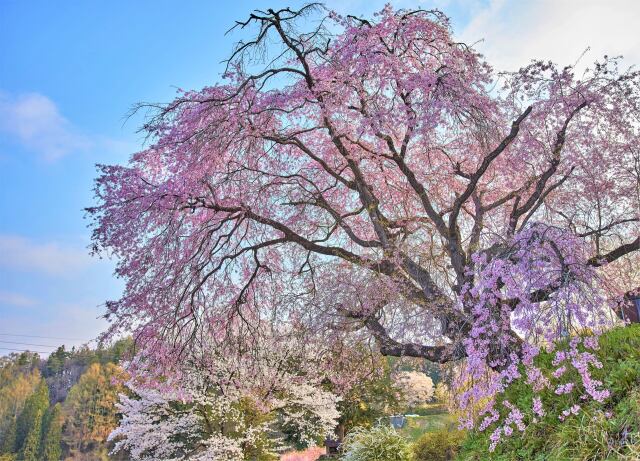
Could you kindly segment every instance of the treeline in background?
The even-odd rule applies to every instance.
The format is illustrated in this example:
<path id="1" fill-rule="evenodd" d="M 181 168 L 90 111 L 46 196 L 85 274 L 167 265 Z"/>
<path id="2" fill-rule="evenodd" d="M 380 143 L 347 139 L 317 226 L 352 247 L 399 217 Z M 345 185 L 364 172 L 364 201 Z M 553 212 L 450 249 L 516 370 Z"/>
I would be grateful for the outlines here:
<path id="1" fill-rule="evenodd" d="M 107 348 L 90 349 L 85 347 L 68 351 L 62 345 L 46 359 L 41 359 L 40 354 L 29 352 L 16 353 L 0 358 L 0 461 L 54 461 L 65 460 L 82 461 L 127 459 L 109 455 L 110 447 L 106 437 L 119 424 L 116 403 L 122 388 L 124 373 L 119 363 L 131 346 L 131 340 L 124 339 Z"/>

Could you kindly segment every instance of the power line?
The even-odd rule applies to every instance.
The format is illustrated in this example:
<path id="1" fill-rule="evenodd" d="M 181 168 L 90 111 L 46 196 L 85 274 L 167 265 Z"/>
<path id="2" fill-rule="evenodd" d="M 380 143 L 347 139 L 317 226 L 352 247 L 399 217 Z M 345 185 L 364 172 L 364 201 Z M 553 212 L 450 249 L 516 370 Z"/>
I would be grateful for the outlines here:
<path id="1" fill-rule="evenodd" d="M 54 337 L 48 336 L 29 335 L 21 334 L 16 334 L 0 333 L 0 336 L 22 337 L 38 338 L 43 339 L 55 339 L 59 340 L 80 341 L 94 341 L 92 340 L 83 339 L 77 338 Z"/>
<path id="2" fill-rule="evenodd" d="M 60 346 L 53 345 L 37 344 L 31 343 L 27 343 L 10 341 L 0 340 L 0 343 L 9 344 L 13 344 L 27 346 L 49 347 L 56 349 Z"/>
<path id="3" fill-rule="evenodd" d="M 18 352 L 28 352 L 37 353 L 48 354 L 52 351 L 40 351 L 25 349 L 16 349 L 10 348 L 0 347 L 0 349 L 5 350 L 13 351 Z"/>

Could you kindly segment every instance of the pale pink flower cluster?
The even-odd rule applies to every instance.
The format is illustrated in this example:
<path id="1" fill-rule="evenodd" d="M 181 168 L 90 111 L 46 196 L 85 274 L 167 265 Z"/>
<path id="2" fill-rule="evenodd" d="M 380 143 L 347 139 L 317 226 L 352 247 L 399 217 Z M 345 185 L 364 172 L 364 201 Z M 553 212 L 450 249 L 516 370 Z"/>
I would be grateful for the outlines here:
<path id="1" fill-rule="evenodd" d="M 400 390 L 403 397 L 408 405 L 413 406 L 418 406 L 427 403 L 433 399 L 434 393 L 434 387 L 432 379 L 424 373 L 416 371 L 402 371 L 397 373 L 393 377 L 394 383 Z"/>
<path id="2" fill-rule="evenodd" d="M 491 259 L 485 254 L 479 254 L 474 258 L 477 283 L 464 293 L 475 302 L 472 308 L 475 318 L 470 337 L 465 342 L 468 358 L 460 383 L 467 388 L 461 394 L 460 405 L 470 409 L 479 401 L 488 400 L 477 423 L 470 417 L 462 418 L 461 425 L 486 430 L 498 423 L 491 436 L 491 448 L 495 448 L 500 441 L 513 434 L 514 426 L 522 433 L 530 421 L 526 421 L 522 411 L 509 402 L 503 402 L 508 414 L 501 423 L 494 399 L 512 382 L 521 378 L 524 369 L 526 380 L 534 393 L 533 410 L 534 418 L 546 415 L 540 397 L 536 394 L 552 385 L 556 395 L 571 394 L 578 384 L 573 382 L 558 382 L 570 368 L 577 371 L 581 379 L 579 384 L 593 400 L 603 401 L 609 394 L 600 381 L 591 378 L 590 367 L 600 368 L 601 364 L 589 350 L 597 349 L 598 335 L 584 339 L 584 344 L 580 337 L 571 338 L 567 347 L 555 350 L 553 364 L 557 368 L 547 377 L 533 362 L 540 351 L 535 342 L 546 343 L 550 351 L 562 344 L 562 338 L 584 327 L 598 331 L 610 324 L 606 315 L 607 300 L 600 295 L 597 274 L 587 266 L 584 246 L 578 239 L 559 229 L 535 223 L 514 238 L 513 242 L 505 247 L 504 255 Z M 554 274 L 563 274 L 560 284 L 547 301 L 549 306 L 542 314 L 530 299 L 530 293 L 554 283 Z M 559 416 L 564 418 L 579 411 L 580 407 L 575 405 Z M 525 339 L 520 345 L 512 330 L 513 324 Z M 498 350 L 511 351 L 507 354 L 495 354 Z M 578 348 L 581 343 L 584 347 L 584 351 Z"/>
<path id="3" fill-rule="evenodd" d="M 568 417 L 571 415 L 576 415 L 580 412 L 581 406 L 576 404 L 574 405 L 573 405 L 569 408 L 562 411 L 562 413 L 557 417 L 562 421 L 563 421 Z"/>
<path id="4" fill-rule="evenodd" d="M 532 409 L 535 415 L 542 417 L 545 416 L 545 413 L 541 399 L 538 396 L 533 398 L 533 403 Z"/>

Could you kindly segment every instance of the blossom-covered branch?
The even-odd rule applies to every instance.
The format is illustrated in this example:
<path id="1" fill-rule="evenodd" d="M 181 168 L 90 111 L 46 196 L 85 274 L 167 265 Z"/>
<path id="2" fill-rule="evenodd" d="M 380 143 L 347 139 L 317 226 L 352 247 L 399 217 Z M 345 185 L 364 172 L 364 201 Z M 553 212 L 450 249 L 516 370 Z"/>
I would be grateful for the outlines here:
<path id="1" fill-rule="evenodd" d="M 118 257 L 117 274 L 127 282 L 123 298 L 107 304 L 112 331 L 131 330 L 159 361 L 176 362 L 205 338 L 217 337 L 214 350 L 225 344 L 226 333 L 243 324 L 249 338 L 268 323 L 284 338 L 295 330 L 315 344 L 338 345 L 371 344 L 384 354 L 417 356 L 443 363 L 464 357 L 499 374 L 518 364 L 535 341 L 551 341 L 573 329 L 596 325 L 609 314 L 609 301 L 640 283 L 618 276 L 623 261 L 637 260 L 640 243 L 639 72 L 620 70 L 621 59 L 606 57 L 579 75 L 574 67 L 536 61 L 517 72 L 497 74 L 476 50 L 453 39 L 448 18 L 438 11 L 396 10 L 389 6 L 369 20 L 342 16 L 314 4 L 300 9 L 257 11 L 236 26 L 255 30 L 255 38 L 239 44 L 231 56 L 222 82 L 198 91 L 181 92 L 173 103 L 156 107 L 144 127 L 151 141 L 148 148 L 133 155 L 127 166 L 101 166 L 96 186 L 97 205 L 91 208 L 94 250 Z"/>

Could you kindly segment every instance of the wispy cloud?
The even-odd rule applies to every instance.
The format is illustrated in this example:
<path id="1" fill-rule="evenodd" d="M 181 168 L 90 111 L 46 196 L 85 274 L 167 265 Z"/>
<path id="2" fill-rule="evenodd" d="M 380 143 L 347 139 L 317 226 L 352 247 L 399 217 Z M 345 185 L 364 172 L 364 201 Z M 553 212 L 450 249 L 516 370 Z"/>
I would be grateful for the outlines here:
<path id="1" fill-rule="evenodd" d="M 95 152 L 106 153 L 124 158 L 141 147 L 138 143 L 130 140 L 118 139 L 102 135 L 87 134 L 77 126 L 63 116 L 56 104 L 47 96 L 37 93 L 30 93 L 19 95 L 11 95 L 0 90 L 0 137 L 3 135 L 39 156 L 45 161 L 52 162 L 74 153 Z M 0 159 L 7 155 L 0 153 Z"/>
<path id="2" fill-rule="evenodd" d="M 18 293 L 7 291 L 0 291 L 0 304 L 4 304 L 15 307 L 29 307 L 33 306 L 37 304 L 36 300 L 27 296 Z"/>
<path id="3" fill-rule="evenodd" d="M 10 136 L 18 141 L 28 149 L 42 156 L 45 160 L 54 161 L 71 153 L 88 149 L 93 145 L 92 141 L 75 127 L 62 115 L 54 102 L 46 96 L 36 93 L 31 93 L 13 97 L 6 94 L 0 93 L 0 131 Z"/>
<path id="4" fill-rule="evenodd" d="M 590 51 L 580 64 L 585 66 L 607 54 L 611 56 L 624 55 L 626 63 L 640 65 L 640 36 L 637 32 L 640 4 L 638 0 L 532 0 L 528 1 L 516 0 L 393 0 L 392 5 L 397 8 L 438 8 L 457 19 L 455 33 L 460 39 L 469 44 L 476 44 L 476 48 L 487 56 L 489 62 L 498 70 L 515 70 L 527 64 L 533 59 L 551 60 L 561 65 L 574 64 L 586 49 Z M 327 0 L 325 4 L 343 14 L 368 14 L 381 9 L 388 0 Z"/>
<path id="5" fill-rule="evenodd" d="M 500 0 L 490 0 L 481 10 L 477 12 L 460 35 L 468 43 L 484 40 L 476 46 L 498 70 L 515 70 L 529 63 L 531 59 L 551 60 L 561 65 L 573 64 L 589 46 L 590 51 L 581 64 L 587 65 L 606 54 L 611 56 L 624 55 L 626 64 L 640 64 L 640 36 L 637 32 L 637 23 L 640 16 L 640 2 L 633 0 L 583 0 L 579 2 L 572 0 L 537 0 L 528 2 Z"/>
<path id="6" fill-rule="evenodd" d="M 13 270 L 36 272 L 52 276 L 68 276 L 82 271 L 96 262 L 88 254 L 86 249 L 62 245 L 56 242 L 38 243 L 20 236 L 0 234 L 0 266 Z"/>

